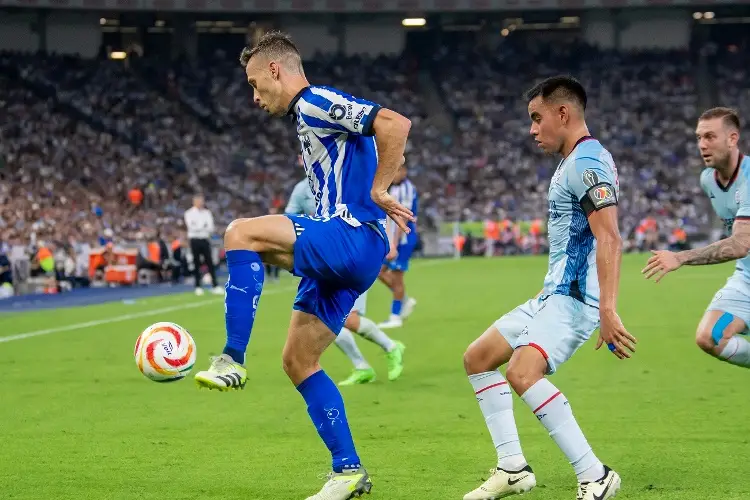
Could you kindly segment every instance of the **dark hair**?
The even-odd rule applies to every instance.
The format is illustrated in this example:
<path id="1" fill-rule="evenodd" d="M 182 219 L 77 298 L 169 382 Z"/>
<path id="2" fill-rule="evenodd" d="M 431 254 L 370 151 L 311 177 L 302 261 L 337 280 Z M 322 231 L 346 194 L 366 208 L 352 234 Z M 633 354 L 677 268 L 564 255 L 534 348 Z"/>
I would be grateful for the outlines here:
<path id="1" fill-rule="evenodd" d="M 538 83 L 525 93 L 525 97 L 529 102 L 540 95 L 544 100 L 551 99 L 560 99 L 577 101 L 585 111 L 587 103 L 587 94 L 582 84 L 572 76 L 562 75 L 548 78 Z"/>
<path id="2" fill-rule="evenodd" d="M 699 118 L 699 121 L 721 118 L 724 125 L 740 130 L 741 124 L 738 112 L 735 109 L 726 107 L 716 107 L 705 111 Z"/>
<path id="3" fill-rule="evenodd" d="M 258 54 L 266 55 L 272 58 L 282 58 L 292 56 L 298 61 L 300 71 L 302 70 L 301 63 L 301 56 L 296 46 L 289 35 L 280 31 L 270 31 L 262 35 L 254 47 L 246 47 L 242 50 L 239 61 L 242 67 L 246 68 L 251 58 Z"/>

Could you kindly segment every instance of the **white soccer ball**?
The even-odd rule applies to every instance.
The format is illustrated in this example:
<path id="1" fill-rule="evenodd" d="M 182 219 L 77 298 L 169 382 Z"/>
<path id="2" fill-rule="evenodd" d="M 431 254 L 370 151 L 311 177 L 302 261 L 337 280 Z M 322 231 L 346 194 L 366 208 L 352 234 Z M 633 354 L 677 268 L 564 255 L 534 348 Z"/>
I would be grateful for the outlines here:
<path id="1" fill-rule="evenodd" d="M 175 323 L 165 322 L 159 322 L 148 327 L 141 333 L 136 342 L 134 355 L 136 363 L 140 371 L 148 378 L 157 382 L 169 382 L 182 379 L 191 371 L 196 359 L 196 345 L 188 331 Z"/>

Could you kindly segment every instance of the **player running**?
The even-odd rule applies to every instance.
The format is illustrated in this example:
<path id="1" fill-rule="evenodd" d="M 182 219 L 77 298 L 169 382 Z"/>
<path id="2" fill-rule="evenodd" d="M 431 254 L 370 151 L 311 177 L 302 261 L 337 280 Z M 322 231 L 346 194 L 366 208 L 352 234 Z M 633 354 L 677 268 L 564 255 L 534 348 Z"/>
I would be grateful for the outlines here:
<path id="1" fill-rule="evenodd" d="M 403 357 L 405 346 L 400 342 L 394 341 L 386 334 L 370 319 L 365 317 L 367 296 L 367 291 L 358 297 L 341 330 L 336 337 L 335 343 L 350 360 L 354 367 L 352 374 L 337 385 L 344 386 L 373 382 L 376 378 L 376 372 L 364 357 L 357 345 L 352 331 L 376 344 L 384 350 L 388 365 L 388 378 L 392 381 L 400 377 L 403 371 Z M 286 214 L 314 214 L 316 205 L 306 178 L 295 185 L 285 210 Z"/>
<path id="2" fill-rule="evenodd" d="M 403 371 L 403 358 L 405 347 L 403 343 L 393 340 L 386 334 L 370 319 L 365 316 L 366 310 L 367 292 L 363 292 L 356 301 L 353 308 L 336 340 L 336 344 L 350 360 L 354 366 L 352 374 L 346 379 L 338 383 L 339 386 L 348 386 L 373 382 L 376 378 L 376 372 L 366 360 L 356 344 L 352 331 L 379 346 L 385 353 L 388 366 L 388 380 L 393 381 L 399 378 Z"/>
<path id="3" fill-rule="evenodd" d="M 601 462 L 593 452 L 575 419 L 568 400 L 545 376 L 554 373 L 600 327 L 597 349 L 604 344 L 620 359 L 629 358 L 635 340 L 625 329 L 616 311 L 622 246 L 617 220 L 618 178 L 614 162 L 609 152 L 589 134 L 584 115 L 588 97 L 582 85 L 570 76 L 547 78 L 527 92 L 528 112 L 532 122 L 530 132 L 539 146 L 547 153 L 564 156 L 552 178 L 549 190 L 549 268 L 540 294 L 500 318 L 469 346 L 464 357 L 465 369 L 476 395 L 498 455 L 497 467 L 486 482 L 465 496 L 464 500 L 490 500 L 527 492 L 536 485 L 535 475 L 523 455 L 512 408 L 511 387 L 534 413 L 572 464 L 578 479 L 577 500 L 605 500 L 613 497 L 620 487 L 620 476 Z M 496 368 L 508 362 L 507 381 Z"/>
<path id="4" fill-rule="evenodd" d="M 750 343 L 740 335 L 747 334 L 750 323 L 750 211 L 750 159 L 739 152 L 740 120 L 736 111 L 728 108 L 718 107 L 706 111 L 699 118 L 696 130 L 698 146 L 706 167 L 701 174 L 700 183 L 716 213 L 723 221 L 731 236 L 705 247 L 678 252 L 664 251 L 655 251 L 642 271 L 647 279 L 654 278 L 657 283 L 668 273 L 686 265 L 708 265 L 738 260 L 735 271 L 724 286 L 713 298 L 697 328 L 696 343 L 703 351 L 728 363 L 744 367 L 750 367 Z"/>
<path id="5" fill-rule="evenodd" d="M 417 243 L 418 238 L 415 222 L 409 222 L 410 233 L 404 233 L 397 225 L 389 223 L 389 232 L 391 244 L 391 248 L 381 269 L 379 279 L 392 291 L 393 297 L 390 319 L 378 325 L 383 329 L 396 328 L 403 326 L 403 320 L 410 316 L 417 302 L 414 298 L 407 297 L 405 290 L 404 275 L 409 267 L 409 261 Z M 407 207 L 417 216 L 418 197 L 416 188 L 407 177 L 407 168 L 405 164 L 400 167 L 393 184 L 388 191 L 398 202 Z"/>
<path id="6" fill-rule="evenodd" d="M 406 222 L 412 218 L 411 212 L 397 202 L 386 192 L 403 160 L 403 154 L 411 122 L 397 113 L 331 88 L 311 86 L 305 76 L 299 51 L 288 36 L 279 32 L 271 32 L 262 36 L 255 47 L 243 49 L 240 60 L 253 91 L 255 103 L 273 116 L 291 115 L 295 121 L 307 175 L 316 199 L 315 216 L 285 214 L 234 220 L 227 229 L 224 240 L 229 271 L 225 302 L 227 342 L 222 355 L 213 359 L 210 368 L 195 375 L 199 385 L 224 390 L 242 388 L 246 383 L 245 355 L 264 281 L 263 262 L 278 265 L 302 278 L 294 304 L 283 356 L 283 368 L 306 402 L 308 412 L 320 436 L 332 454 L 332 471 L 322 490 L 307 500 L 346 500 L 370 491 L 372 483 L 356 451 L 340 391 L 319 365 L 320 355 L 334 340 L 358 296 L 369 288 L 376 279 L 388 246 L 384 227 L 386 214 L 408 232 Z"/>

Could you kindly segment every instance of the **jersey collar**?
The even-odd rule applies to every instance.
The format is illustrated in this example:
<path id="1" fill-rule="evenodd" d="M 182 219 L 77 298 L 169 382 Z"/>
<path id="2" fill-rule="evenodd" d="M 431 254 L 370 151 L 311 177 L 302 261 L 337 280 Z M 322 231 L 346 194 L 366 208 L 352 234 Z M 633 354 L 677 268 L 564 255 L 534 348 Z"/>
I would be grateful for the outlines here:
<path id="1" fill-rule="evenodd" d="M 577 148 L 577 146 L 586 141 L 591 140 L 595 140 L 594 136 L 587 135 L 578 139 L 571 150 L 571 151 L 568 156 Z M 567 159 L 567 155 L 563 160 Z"/>
<path id="2" fill-rule="evenodd" d="M 738 175 L 740 168 L 740 166 L 744 158 L 744 156 L 741 152 L 738 157 L 738 161 L 734 171 L 731 177 L 726 186 L 723 186 L 720 181 L 718 175 L 718 171 L 714 169 L 714 178 L 717 185 L 722 191 L 727 192 L 732 185 L 735 181 Z"/>
<path id="3" fill-rule="evenodd" d="M 295 114 L 294 112 L 294 108 L 296 104 L 302 96 L 309 88 L 310 87 L 303 87 L 295 96 L 290 103 L 288 107 L 287 114 L 287 115 L 291 115 Z"/>

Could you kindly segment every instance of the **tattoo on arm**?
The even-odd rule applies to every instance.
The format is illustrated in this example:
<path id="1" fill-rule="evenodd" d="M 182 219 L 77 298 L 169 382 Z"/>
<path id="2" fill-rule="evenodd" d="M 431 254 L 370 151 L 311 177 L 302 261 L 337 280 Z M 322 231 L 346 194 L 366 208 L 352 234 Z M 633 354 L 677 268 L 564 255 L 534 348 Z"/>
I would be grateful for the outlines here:
<path id="1" fill-rule="evenodd" d="M 747 256 L 750 249 L 750 221 L 736 221 L 733 227 L 733 232 L 731 236 L 708 246 L 677 253 L 678 258 L 683 265 L 708 265 L 721 263 L 739 259 Z"/>

